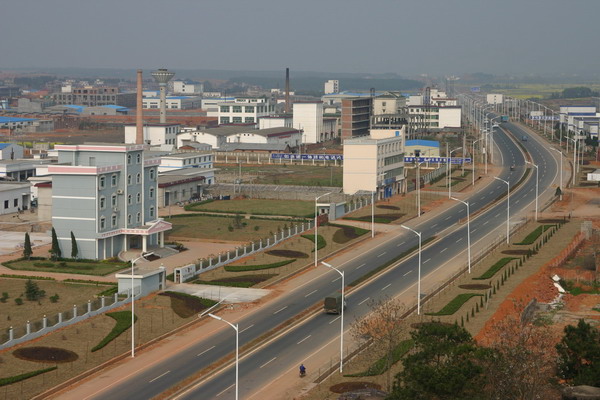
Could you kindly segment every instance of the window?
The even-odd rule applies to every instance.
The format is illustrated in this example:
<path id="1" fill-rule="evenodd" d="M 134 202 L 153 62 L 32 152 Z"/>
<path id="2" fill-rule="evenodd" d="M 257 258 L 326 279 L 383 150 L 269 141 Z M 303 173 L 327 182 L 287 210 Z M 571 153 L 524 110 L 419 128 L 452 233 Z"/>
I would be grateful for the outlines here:
<path id="1" fill-rule="evenodd" d="M 106 219 L 103 215 L 100 219 L 100 230 L 104 230 L 106 227 Z"/>
<path id="2" fill-rule="evenodd" d="M 149 215 L 150 217 L 154 217 L 154 214 L 155 210 L 153 206 L 151 206 L 149 210 Z"/>
<path id="3" fill-rule="evenodd" d="M 220 124 L 226 124 L 230 123 L 230 118 L 228 117 L 221 117 L 220 120 Z"/>
<path id="4" fill-rule="evenodd" d="M 220 106 L 220 112 L 229 112 L 230 107 L 228 106 Z"/>
<path id="5" fill-rule="evenodd" d="M 106 200 L 105 196 L 101 196 L 99 200 L 99 208 L 102 209 L 100 210 L 105 209 L 106 205 Z"/>
<path id="6" fill-rule="evenodd" d="M 117 223 L 117 217 L 114 213 L 111 217 L 111 221 L 112 227 L 116 227 Z"/>
<path id="7" fill-rule="evenodd" d="M 131 205 L 132 203 L 132 196 L 130 193 L 128 196 L 128 205 Z"/>
<path id="8" fill-rule="evenodd" d="M 141 203 L 141 193 L 137 193 L 136 197 L 136 201 L 137 203 Z"/>
<path id="9" fill-rule="evenodd" d="M 149 197 L 150 199 L 154 199 L 154 188 L 151 187 L 149 190 Z"/>
<path id="10" fill-rule="evenodd" d="M 14 199 L 13 203 L 13 207 L 18 207 L 18 199 Z"/>
<path id="11" fill-rule="evenodd" d="M 235 113 L 241 113 L 242 111 L 242 107 L 240 106 L 233 106 L 232 108 L 232 112 Z"/>
<path id="12" fill-rule="evenodd" d="M 132 177 L 130 173 L 127 178 L 127 184 L 130 185 L 132 184 Z"/>
<path id="13" fill-rule="evenodd" d="M 254 107 L 252 106 L 246 106 L 245 108 L 245 112 L 248 113 L 254 113 Z"/>
<path id="14" fill-rule="evenodd" d="M 111 205 L 112 207 L 116 207 L 117 205 L 117 196 L 116 194 L 112 194 L 111 199 Z"/>
<path id="15" fill-rule="evenodd" d="M 132 215 L 130 214 L 128 214 L 128 224 L 131 224 L 132 220 Z"/>
<path id="16" fill-rule="evenodd" d="M 5 200 L 4 203 L 4 209 L 10 208 L 9 207 L 9 200 Z"/>
<path id="17" fill-rule="evenodd" d="M 127 164 L 131 164 L 132 160 L 132 158 L 131 154 L 128 154 L 127 157 Z"/>
<path id="18" fill-rule="evenodd" d="M 137 164 L 140 164 L 141 162 L 141 153 L 138 153 L 136 159 Z"/>
<path id="19" fill-rule="evenodd" d="M 139 211 L 136 216 L 136 222 L 140 223 L 141 221 L 141 214 Z"/>
<path id="20" fill-rule="evenodd" d="M 114 187 L 117 185 L 117 175 L 115 174 L 114 173 L 111 177 L 111 186 Z"/>
<path id="21" fill-rule="evenodd" d="M 246 123 L 254 123 L 254 118 L 252 117 L 246 117 L 245 120 Z"/>
<path id="22" fill-rule="evenodd" d="M 136 184 L 140 184 L 141 182 L 141 175 L 139 172 L 136 176 Z"/>
<path id="23" fill-rule="evenodd" d="M 155 171 L 154 169 L 150 169 L 149 172 L 149 174 L 150 180 L 154 180 L 155 178 Z"/>
<path id="24" fill-rule="evenodd" d="M 99 181 L 99 187 L 100 189 L 104 189 L 105 187 L 105 183 L 106 177 L 104 176 L 100 176 Z"/>
<path id="25" fill-rule="evenodd" d="M 242 122 L 242 118 L 240 117 L 233 117 L 233 123 L 240 123 Z"/>

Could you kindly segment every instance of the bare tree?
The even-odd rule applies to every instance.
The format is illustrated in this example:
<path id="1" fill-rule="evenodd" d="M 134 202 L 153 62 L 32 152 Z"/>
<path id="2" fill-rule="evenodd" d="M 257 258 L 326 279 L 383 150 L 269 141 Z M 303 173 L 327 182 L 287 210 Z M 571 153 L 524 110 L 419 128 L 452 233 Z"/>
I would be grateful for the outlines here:
<path id="1" fill-rule="evenodd" d="M 406 338 L 402 336 L 405 327 L 403 323 L 407 307 L 396 299 L 384 298 L 379 300 L 370 300 L 367 304 L 373 311 L 364 318 L 354 322 L 351 331 L 352 336 L 360 343 L 369 345 L 369 354 L 373 355 L 372 362 L 381 359 L 385 361 L 382 367 L 386 369 L 386 383 L 388 391 L 391 390 L 393 379 L 391 368 L 394 362 L 394 355 L 400 343 Z"/>

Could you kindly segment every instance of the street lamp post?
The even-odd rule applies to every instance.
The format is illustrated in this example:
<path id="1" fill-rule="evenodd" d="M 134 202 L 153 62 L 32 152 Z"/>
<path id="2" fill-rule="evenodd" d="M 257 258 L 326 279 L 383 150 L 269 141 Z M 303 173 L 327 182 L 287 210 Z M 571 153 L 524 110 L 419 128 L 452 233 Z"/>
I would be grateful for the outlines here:
<path id="1" fill-rule="evenodd" d="M 529 164 L 533 166 L 536 170 L 536 189 L 535 208 L 535 220 L 537 223 L 538 217 L 538 203 L 539 183 L 539 166 L 529 161 L 525 161 L 526 164 Z"/>
<path id="2" fill-rule="evenodd" d="M 371 209 L 372 213 L 371 220 L 371 236 L 373 239 L 374 235 L 374 205 L 375 191 L 372 191 L 371 194 Z"/>
<path id="3" fill-rule="evenodd" d="M 134 271 L 135 263 L 139 260 L 144 258 L 144 256 L 148 256 L 153 254 L 153 252 L 149 253 L 143 254 L 141 256 L 131 261 L 131 294 L 132 296 L 131 309 L 131 357 L 134 358 L 135 356 L 135 314 L 134 312 L 135 308 L 134 303 L 135 303 L 134 280 Z"/>
<path id="4" fill-rule="evenodd" d="M 417 210 L 418 212 L 417 217 L 420 217 L 421 213 L 421 207 L 420 188 L 420 165 L 424 163 L 425 162 L 417 162 L 416 187 L 417 185 Z"/>
<path id="5" fill-rule="evenodd" d="M 420 312 L 421 292 L 421 259 L 422 233 L 420 232 L 415 231 L 415 230 L 404 225 L 401 225 L 401 227 L 412 232 L 418 236 L 419 243 L 418 248 L 418 280 L 417 287 L 418 291 L 417 296 L 417 313 L 419 316 Z"/>
<path id="6" fill-rule="evenodd" d="M 315 245 L 314 254 L 315 252 L 314 261 L 314 265 L 316 268 L 318 261 L 318 212 L 317 203 L 318 199 L 327 195 L 331 194 L 331 192 L 330 192 L 323 194 L 315 198 L 315 233 L 314 241 Z"/>
<path id="7" fill-rule="evenodd" d="M 509 234 L 510 234 L 509 220 L 510 218 L 510 183 L 507 181 L 497 177 L 494 177 L 494 179 L 504 182 L 507 186 L 507 225 L 506 229 L 507 233 L 507 244 L 510 244 Z"/>
<path id="8" fill-rule="evenodd" d="M 471 272 L 471 249 L 470 228 L 470 209 L 469 202 L 467 202 L 453 197 L 450 199 L 452 199 L 459 202 L 464 204 L 466 206 L 467 212 L 467 238 L 468 246 L 467 250 L 468 256 L 468 269 L 469 275 Z"/>
<path id="9" fill-rule="evenodd" d="M 239 396 L 239 387 L 238 383 L 239 371 L 239 329 L 238 324 L 233 324 L 222 318 L 213 314 L 209 313 L 208 315 L 213 318 L 220 321 L 224 322 L 230 326 L 235 330 L 236 334 L 236 348 L 235 363 L 236 367 L 235 378 L 235 388 L 236 386 L 235 395 L 235 399 L 238 400 Z"/>
<path id="10" fill-rule="evenodd" d="M 462 149 L 462 147 L 458 147 L 449 152 L 448 157 L 447 164 L 448 162 L 448 169 L 447 167 L 448 173 L 448 197 L 451 198 L 451 171 L 451 162 L 452 158 L 451 156 L 453 152 L 458 150 Z"/>
<path id="11" fill-rule="evenodd" d="M 472 184 L 474 187 L 475 179 L 475 167 L 476 169 L 475 162 L 475 143 L 482 140 L 483 138 L 483 137 L 473 141 L 472 146 L 473 150 L 472 151 L 472 165 L 473 169 L 472 174 Z"/>
<path id="12" fill-rule="evenodd" d="M 563 183 L 563 155 L 562 151 L 552 147 L 549 148 L 559 153 L 560 155 L 560 182 L 559 186 L 560 190 L 560 198 L 559 198 L 562 202 L 562 193 L 563 187 L 562 189 Z"/>
<path id="13" fill-rule="evenodd" d="M 323 265 L 337 272 L 341 275 L 341 294 L 342 298 L 341 311 L 340 337 L 340 373 L 344 372 L 343 371 L 343 336 L 344 316 L 345 298 L 344 294 L 345 284 L 344 278 L 345 279 L 344 271 L 340 271 L 340 270 L 327 263 L 322 262 Z"/>

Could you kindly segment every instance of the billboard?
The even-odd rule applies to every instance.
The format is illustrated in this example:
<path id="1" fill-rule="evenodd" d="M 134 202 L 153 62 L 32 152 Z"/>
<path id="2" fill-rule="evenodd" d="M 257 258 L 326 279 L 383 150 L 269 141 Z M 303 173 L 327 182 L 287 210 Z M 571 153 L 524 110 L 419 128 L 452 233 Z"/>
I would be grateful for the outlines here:
<path id="1" fill-rule="evenodd" d="M 280 153 L 272 153 L 270 158 L 275 160 L 279 159 L 286 160 L 314 160 L 339 161 L 343 160 L 343 155 L 337 154 L 302 154 Z M 448 159 L 445 157 L 422 157 L 404 156 L 404 162 L 407 163 L 419 162 L 440 163 L 446 163 Z M 462 164 L 463 160 L 467 163 L 471 163 L 471 158 L 464 158 L 453 157 L 451 160 L 451 164 Z"/>

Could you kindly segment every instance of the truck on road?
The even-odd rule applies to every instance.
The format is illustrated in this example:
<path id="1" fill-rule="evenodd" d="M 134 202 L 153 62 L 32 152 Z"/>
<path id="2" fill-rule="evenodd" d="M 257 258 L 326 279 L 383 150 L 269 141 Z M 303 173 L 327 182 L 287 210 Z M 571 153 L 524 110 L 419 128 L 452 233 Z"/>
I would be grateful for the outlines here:
<path id="1" fill-rule="evenodd" d="M 509 122 L 509 116 L 505 115 L 502 115 L 501 118 L 501 122 Z"/>
<path id="2" fill-rule="evenodd" d="M 342 309 L 341 308 L 343 302 L 343 307 L 346 308 L 346 303 L 345 299 L 342 299 L 342 295 L 340 293 L 336 293 L 329 296 L 325 297 L 324 302 L 324 311 L 329 314 L 340 314 Z"/>

